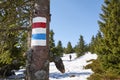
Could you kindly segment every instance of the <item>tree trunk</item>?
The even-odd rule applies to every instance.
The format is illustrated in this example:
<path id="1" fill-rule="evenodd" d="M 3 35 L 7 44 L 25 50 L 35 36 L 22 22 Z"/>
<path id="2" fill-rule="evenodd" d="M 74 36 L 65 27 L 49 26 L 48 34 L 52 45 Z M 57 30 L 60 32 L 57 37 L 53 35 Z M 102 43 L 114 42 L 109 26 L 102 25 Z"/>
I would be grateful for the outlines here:
<path id="1" fill-rule="evenodd" d="M 26 77 L 27 75 L 27 80 L 49 80 L 49 39 L 48 41 L 49 37 L 49 30 L 50 14 L 50 1 L 48 0 L 35 0 L 33 17 L 32 30 L 31 43 L 31 48 L 27 53 L 27 73 Z M 37 36 L 33 33 L 40 33 Z M 40 23 L 41 24 L 37 24 L 36 22 L 40 22 Z M 42 32 L 46 32 L 44 34 L 44 36 Z M 35 32 L 33 29 L 36 29 Z M 42 24 L 41 21 L 42 21 L 43 21 Z M 44 25 L 43 22 L 44 22 L 45 22 Z M 36 41 L 38 40 L 39 38 L 39 41 Z M 42 29 L 44 30 L 39 30 Z M 37 28 L 39 28 L 38 30 Z M 35 40 L 36 38 L 37 40 Z M 37 31 L 39 32 L 36 32 Z M 42 40 L 43 39 L 45 40 Z"/>

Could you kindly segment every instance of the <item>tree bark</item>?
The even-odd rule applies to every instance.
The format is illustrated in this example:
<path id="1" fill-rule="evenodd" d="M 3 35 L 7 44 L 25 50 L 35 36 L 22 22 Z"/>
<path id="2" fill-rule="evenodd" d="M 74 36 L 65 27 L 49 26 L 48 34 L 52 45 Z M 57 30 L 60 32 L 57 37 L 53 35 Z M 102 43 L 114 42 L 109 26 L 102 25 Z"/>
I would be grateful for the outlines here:
<path id="1" fill-rule="evenodd" d="M 46 45 L 44 46 L 31 46 L 31 48 L 27 53 L 27 76 L 26 74 L 27 78 L 26 80 L 49 80 L 49 30 L 50 14 L 50 1 L 48 0 L 35 0 L 34 8 L 33 13 L 33 18 L 38 17 L 42 17 L 46 18 L 47 22 L 46 23 Z"/>

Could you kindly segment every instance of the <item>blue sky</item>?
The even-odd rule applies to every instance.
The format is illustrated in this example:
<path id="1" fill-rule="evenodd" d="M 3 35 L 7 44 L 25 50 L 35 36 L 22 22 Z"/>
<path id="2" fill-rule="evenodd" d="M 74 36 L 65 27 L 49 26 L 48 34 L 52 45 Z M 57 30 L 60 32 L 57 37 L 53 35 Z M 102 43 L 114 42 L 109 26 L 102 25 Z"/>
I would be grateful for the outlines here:
<path id="1" fill-rule="evenodd" d="M 102 0 L 49 0 L 51 1 L 50 4 L 50 13 L 53 15 L 51 16 L 50 29 L 51 29 L 55 32 L 54 38 L 56 45 L 58 41 L 61 40 L 64 47 L 66 47 L 68 42 L 70 41 L 73 47 L 79 42 L 80 35 L 82 35 L 86 44 L 87 44 L 91 41 L 91 37 L 94 35 L 96 35 L 99 29 L 99 27 L 97 21 L 100 20 L 99 14 L 102 12 L 101 9 L 101 5 L 102 5 L 104 1 Z"/>

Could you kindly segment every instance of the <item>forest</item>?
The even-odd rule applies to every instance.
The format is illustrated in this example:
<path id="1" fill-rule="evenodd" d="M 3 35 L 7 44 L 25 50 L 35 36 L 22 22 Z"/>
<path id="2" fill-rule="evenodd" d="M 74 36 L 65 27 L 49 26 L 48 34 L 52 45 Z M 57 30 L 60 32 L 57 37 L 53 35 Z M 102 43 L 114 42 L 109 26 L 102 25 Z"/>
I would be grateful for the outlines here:
<path id="1" fill-rule="evenodd" d="M 63 47 L 62 41 L 60 39 L 57 44 L 55 44 L 54 35 L 54 30 L 50 30 L 49 37 L 50 52 L 54 54 L 53 55 L 62 57 L 64 55 L 62 54 L 76 53 L 77 57 L 83 56 L 85 52 L 89 52 L 94 53 L 98 55 L 98 58 L 95 60 L 93 60 L 93 63 L 86 66 L 85 69 L 90 68 L 93 70 L 94 74 L 93 74 L 87 79 L 90 80 L 113 80 L 120 79 L 120 0 L 104 0 L 104 4 L 101 7 L 102 13 L 98 14 L 100 15 L 100 20 L 98 21 L 99 29 L 98 34 L 97 32 L 96 36 L 91 36 L 91 42 L 88 44 L 85 43 L 84 36 L 83 37 L 81 33 L 80 36 L 78 39 L 79 42 L 74 46 L 72 46 L 71 42 L 68 42 L 67 47 Z M 1 0 L 0 3 L 0 35 L 1 33 L 0 40 L 0 78 L 10 76 L 11 74 L 15 74 L 11 71 L 14 70 L 18 70 L 21 66 L 25 67 L 25 59 L 24 54 L 29 48 L 29 44 L 28 40 L 30 36 L 31 24 L 32 13 L 34 1 L 30 0 L 21 0 L 17 2 L 14 0 Z"/>

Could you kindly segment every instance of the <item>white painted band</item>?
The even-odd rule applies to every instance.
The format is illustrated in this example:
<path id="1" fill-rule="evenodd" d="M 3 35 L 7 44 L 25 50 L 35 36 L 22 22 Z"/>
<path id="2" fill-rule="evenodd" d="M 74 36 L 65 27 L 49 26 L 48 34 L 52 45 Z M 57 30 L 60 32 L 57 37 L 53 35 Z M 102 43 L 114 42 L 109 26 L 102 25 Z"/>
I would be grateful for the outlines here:
<path id="1" fill-rule="evenodd" d="M 37 17 L 33 18 L 33 23 L 40 22 L 42 22 L 46 23 L 47 19 L 44 17 Z"/>
<path id="2" fill-rule="evenodd" d="M 46 28 L 33 28 L 32 30 L 32 34 L 34 34 L 45 33 L 46 35 Z"/>
<path id="3" fill-rule="evenodd" d="M 31 40 L 31 46 L 46 46 L 46 40 Z"/>

